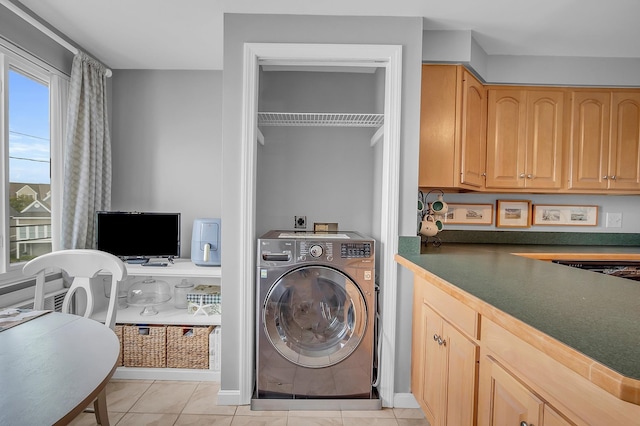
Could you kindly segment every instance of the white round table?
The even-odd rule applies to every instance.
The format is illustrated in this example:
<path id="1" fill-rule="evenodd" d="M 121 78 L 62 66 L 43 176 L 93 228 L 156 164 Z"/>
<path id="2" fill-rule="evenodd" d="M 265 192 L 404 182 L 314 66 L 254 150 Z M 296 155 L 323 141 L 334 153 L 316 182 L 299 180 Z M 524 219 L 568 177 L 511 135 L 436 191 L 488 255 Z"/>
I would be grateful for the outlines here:
<path id="1" fill-rule="evenodd" d="M 115 371 L 120 348 L 119 340 L 113 331 L 103 324 L 93 320 L 74 315 L 51 312 L 0 332 L 0 425 L 42 425 L 67 424 L 88 406 L 106 386 Z"/>

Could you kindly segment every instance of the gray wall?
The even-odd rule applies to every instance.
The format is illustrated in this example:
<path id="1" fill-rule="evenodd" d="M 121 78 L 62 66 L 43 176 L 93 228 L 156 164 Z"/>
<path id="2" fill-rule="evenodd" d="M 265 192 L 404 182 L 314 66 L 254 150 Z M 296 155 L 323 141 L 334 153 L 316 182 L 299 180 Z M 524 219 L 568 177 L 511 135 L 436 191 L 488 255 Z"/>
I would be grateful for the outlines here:
<path id="1" fill-rule="evenodd" d="M 261 128 L 265 138 L 264 146 L 258 144 L 256 206 L 256 234 L 261 235 L 271 229 L 293 229 L 295 215 L 307 215 L 307 230 L 313 230 L 313 222 L 337 222 L 340 230 L 354 230 L 370 236 L 372 231 L 374 176 L 374 151 L 370 145 L 370 140 L 376 129 L 366 128 L 323 127 L 271 127 L 265 126 Z M 263 72 L 260 82 L 259 112 L 289 112 L 378 113 L 376 99 L 376 75 L 371 73 L 305 72 Z"/>
<path id="2" fill-rule="evenodd" d="M 190 258 L 190 248 L 193 219 L 200 217 L 221 217 L 222 163 L 221 144 L 222 126 L 222 71 L 165 71 L 143 70 L 115 70 L 113 75 L 112 136 L 113 179 L 112 188 L 112 210 L 132 211 L 181 212 L 182 258 Z"/>
<path id="3" fill-rule="evenodd" d="M 472 68 L 483 81 L 494 84 L 524 84 L 538 85 L 640 87 L 640 58 L 597 58 L 501 55 L 487 55 L 473 37 L 473 31 L 451 30 L 429 30 L 423 32 L 423 62 L 462 63 Z"/>
<path id="4" fill-rule="evenodd" d="M 0 4 L 0 37 L 9 41 L 66 74 L 70 74 L 73 58 L 73 54 L 68 50 L 16 15 Z M 51 30 L 72 44 L 77 45 L 48 24 L 32 13 L 22 5 L 16 3 L 18 7 L 24 10 Z"/>
<path id="5" fill-rule="evenodd" d="M 222 390 L 239 389 L 239 361 L 235 348 L 239 347 L 239 317 L 233 314 L 235 307 L 253 302 L 239 299 L 240 295 L 234 286 L 225 283 L 236 283 L 243 279 L 238 263 L 239 246 L 234 234 L 242 228 L 239 222 L 241 203 L 237 195 L 240 191 L 239 181 L 229 179 L 240 171 L 243 49 L 244 42 L 303 43 L 355 43 L 403 45 L 403 72 L 400 175 L 400 215 L 399 232 L 404 235 L 412 235 L 415 231 L 415 197 L 417 189 L 417 162 L 419 130 L 419 97 L 422 21 L 418 18 L 344 17 L 257 15 L 226 14 L 224 25 L 224 85 L 223 175 L 225 179 L 222 196 L 224 222 L 222 235 L 223 241 L 222 261 L 224 266 L 223 286 L 225 294 L 223 346 Z M 406 311 L 397 329 L 406 331 L 399 334 L 399 340 L 396 352 L 396 392 L 409 392 L 410 312 Z"/>

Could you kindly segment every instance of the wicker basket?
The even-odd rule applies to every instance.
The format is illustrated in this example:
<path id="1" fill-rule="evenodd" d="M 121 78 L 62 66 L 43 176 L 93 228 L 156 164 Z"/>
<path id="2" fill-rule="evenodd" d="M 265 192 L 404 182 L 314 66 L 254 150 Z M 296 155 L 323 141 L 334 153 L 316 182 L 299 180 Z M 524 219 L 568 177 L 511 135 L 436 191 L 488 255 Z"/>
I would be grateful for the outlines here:
<path id="1" fill-rule="evenodd" d="M 124 367 L 151 367 L 162 368 L 166 367 L 166 326 L 148 326 L 124 325 Z"/>
<path id="2" fill-rule="evenodd" d="M 209 369 L 209 335 L 213 330 L 214 326 L 185 327 L 175 326 L 167 326 L 167 342 L 166 346 L 167 354 L 167 367 L 172 368 Z"/>
<path id="3" fill-rule="evenodd" d="M 121 325 L 115 325 L 114 330 L 115 333 L 118 338 L 120 346 L 120 350 L 116 366 L 123 366 L 123 326 Z"/>

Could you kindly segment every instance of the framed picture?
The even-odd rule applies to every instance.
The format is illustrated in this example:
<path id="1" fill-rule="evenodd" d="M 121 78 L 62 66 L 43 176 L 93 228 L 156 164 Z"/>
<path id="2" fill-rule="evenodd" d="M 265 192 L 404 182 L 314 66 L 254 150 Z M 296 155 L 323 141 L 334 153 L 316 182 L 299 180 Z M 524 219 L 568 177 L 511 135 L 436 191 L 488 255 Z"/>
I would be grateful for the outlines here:
<path id="1" fill-rule="evenodd" d="M 496 227 L 523 228 L 527 228 L 531 226 L 531 200 L 497 200 Z"/>
<path id="2" fill-rule="evenodd" d="M 472 204 L 452 203 L 448 203 L 448 212 L 446 213 L 444 222 L 447 224 L 483 225 L 489 225 L 493 224 L 493 204 Z"/>
<path id="3" fill-rule="evenodd" d="M 581 205 L 534 205 L 533 210 L 533 224 L 545 226 L 597 226 L 598 222 L 598 206 L 589 205 L 585 206 Z"/>

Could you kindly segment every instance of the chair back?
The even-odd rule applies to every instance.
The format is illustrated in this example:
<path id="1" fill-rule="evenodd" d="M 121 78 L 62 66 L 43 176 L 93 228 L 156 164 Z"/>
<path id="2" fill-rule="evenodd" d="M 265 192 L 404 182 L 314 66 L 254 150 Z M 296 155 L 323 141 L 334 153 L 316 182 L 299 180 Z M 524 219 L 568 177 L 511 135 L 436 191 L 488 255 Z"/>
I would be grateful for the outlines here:
<path id="1" fill-rule="evenodd" d="M 87 305 L 83 316 L 88 317 L 93 314 L 94 302 L 94 297 L 90 284 L 90 279 L 97 276 L 99 272 L 110 273 L 112 278 L 110 294 L 105 324 L 114 330 L 117 308 L 119 282 L 123 281 L 127 276 L 126 266 L 122 260 L 111 254 L 102 251 L 89 249 L 71 249 L 53 252 L 39 256 L 24 265 L 23 272 L 25 276 L 36 276 L 36 280 L 34 304 L 34 309 L 39 310 L 44 309 L 45 279 L 45 274 L 55 269 L 63 270 L 71 277 L 73 277 L 73 281 L 63 301 L 62 312 L 69 313 L 70 301 L 74 293 L 80 288 L 84 288 L 87 298 Z"/>

